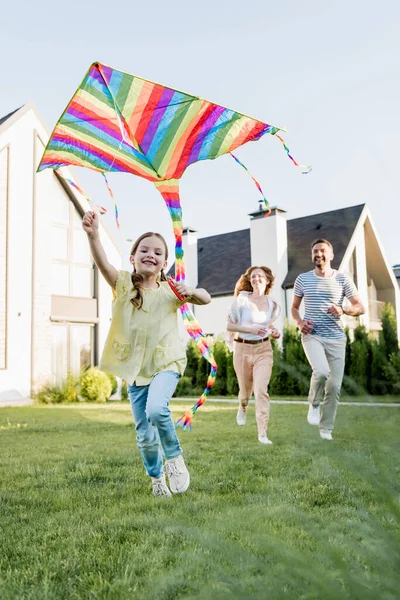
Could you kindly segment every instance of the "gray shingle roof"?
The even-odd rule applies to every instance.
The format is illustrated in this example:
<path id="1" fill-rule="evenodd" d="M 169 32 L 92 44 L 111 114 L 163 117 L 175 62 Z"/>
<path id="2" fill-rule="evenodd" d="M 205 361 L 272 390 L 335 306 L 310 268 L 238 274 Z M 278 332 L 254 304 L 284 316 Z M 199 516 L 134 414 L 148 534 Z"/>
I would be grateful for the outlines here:
<path id="1" fill-rule="evenodd" d="M 292 288 L 298 274 L 311 269 L 311 243 L 318 238 L 328 239 L 333 245 L 335 258 L 332 264 L 333 268 L 338 268 L 344 256 L 346 250 L 365 205 L 362 204 L 355 206 L 312 215 L 287 221 L 288 245 L 288 273 L 283 284 L 283 288 Z"/>
<path id="2" fill-rule="evenodd" d="M 282 287 L 289 288 L 293 287 L 295 279 L 299 273 L 310 270 L 312 266 L 310 258 L 311 252 L 310 246 L 313 240 L 320 237 L 328 239 L 333 244 L 335 256 L 332 267 L 336 268 L 340 265 L 365 204 L 308 216 L 287 221 L 288 243 L 288 272 Z M 206 289 L 212 296 L 229 295 L 233 293 L 236 282 L 251 264 L 250 237 L 249 229 L 198 239 L 198 286 Z M 174 276 L 174 264 L 168 273 Z"/>
<path id="3" fill-rule="evenodd" d="M 0 119 L 0 125 L 1 125 L 9 118 L 15 113 L 19 110 L 20 110 L 21 106 L 10 113 L 1 118 Z"/>

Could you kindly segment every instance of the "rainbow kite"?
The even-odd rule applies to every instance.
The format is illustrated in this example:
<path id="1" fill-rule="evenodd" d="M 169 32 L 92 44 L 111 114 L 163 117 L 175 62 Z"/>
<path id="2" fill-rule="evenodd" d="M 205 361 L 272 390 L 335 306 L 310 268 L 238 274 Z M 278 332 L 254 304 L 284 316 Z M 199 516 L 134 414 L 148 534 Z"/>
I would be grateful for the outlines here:
<path id="1" fill-rule="evenodd" d="M 154 183 L 163 197 L 172 218 L 175 238 L 176 281 L 185 279 L 182 244 L 182 211 L 180 202 L 178 182 L 189 165 L 201 160 L 214 159 L 224 154 L 230 153 L 247 142 L 257 140 L 266 134 L 275 135 L 281 129 L 210 102 L 120 71 L 97 62 L 92 64 L 79 87 L 55 127 L 43 155 L 38 171 L 48 168 L 56 169 L 72 165 L 90 168 L 101 172 L 105 175 L 110 172 L 128 172 L 146 179 Z M 206 389 L 197 403 L 178 422 L 184 427 L 190 427 L 193 414 L 205 400 L 214 382 L 217 368 L 213 355 L 197 322 L 186 303 L 181 309 L 186 328 L 197 344 L 202 354 L 211 363 L 211 370 Z M 282 138 L 278 136 L 290 159 L 306 173 L 311 167 L 301 167 L 292 157 Z M 113 199 L 118 227 L 118 210 Z M 264 203 L 268 209 L 268 203 L 263 193 Z M 253 178 L 258 188 L 262 192 L 258 182 Z M 244 165 L 232 155 L 246 170 Z"/>

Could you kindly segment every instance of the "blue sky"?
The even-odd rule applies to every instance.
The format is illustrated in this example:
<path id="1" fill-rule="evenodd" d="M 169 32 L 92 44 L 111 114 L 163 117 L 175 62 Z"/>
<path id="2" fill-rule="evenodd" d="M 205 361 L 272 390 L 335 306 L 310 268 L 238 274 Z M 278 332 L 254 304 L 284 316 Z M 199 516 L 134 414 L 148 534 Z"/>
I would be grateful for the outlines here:
<path id="1" fill-rule="evenodd" d="M 139 3 L 132 1 L 86 3 L 73 0 L 59 5 L 40 1 L 23 6 L 10 3 L 0 25 L 1 74 L 0 117 L 31 99 L 51 130 L 92 62 L 97 60 L 113 67 L 194 94 L 287 129 L 284 138 L 297 161 L 314 166 L 307 177 L 292 165 L 279 142 L 269 135 L 238 150 L 237 154 L 259 181 L 270 203 L 285 209 L 289 218 L 367 202 L 390 263 L 400 263 L 400 174 L 398 156 L 400 125 L 399 106 L 400 4 L 396 2 L 308 1 L 267 1 L 227 2 L 223 1 Z M 190 166 L 180 183 L 185 224 L 197 229 L 200 237 L 246 228 L 249 224 L 248 213 L 256 209 L 259 193 L 246 173 L 228 156 Z M 161 232 L 173 243 L 168 212 L 152 184 L 131 175 L 118 174 L 109 176 L 119 207 L 123 238 L 134 238 L 150 228 Z M 110 200 L 99 174 L 75 168 L 74 173 L 93 199 L 109 208 L 108 223 L 115 230 Z"/>

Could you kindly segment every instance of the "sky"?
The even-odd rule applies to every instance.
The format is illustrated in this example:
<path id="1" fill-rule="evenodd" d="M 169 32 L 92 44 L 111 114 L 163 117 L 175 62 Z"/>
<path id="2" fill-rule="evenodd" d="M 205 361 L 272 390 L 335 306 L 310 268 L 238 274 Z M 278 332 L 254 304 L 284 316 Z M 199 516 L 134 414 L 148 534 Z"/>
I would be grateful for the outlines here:
<path id="1" fill-rule="evenodd" d="M 400 3 L 395 1 L 306 0 L 302 2 L 259 0 L 243 2 L 218 0 L 197 2 L 154 0 L 150 3 L 131 1 L 86 3 L 74 0 L 62 5 L 40 0 L 23 6 L 9 2 L 0 24 L 1 78 L 0 117 L 31 100 L 51 131 L 92 62 L 98 61 L 115 68 L 199 96 L 277 126 L 286 127 L 284 138 L 297 162 L 313 166 L 311 174 L 303 175 L 288 159 L 280 142 L 268 135 L 235 151 L 259 182 L 271 205 L 287 210 L 287 219 L 363 203 L 369 206 L 376 229 L 390 263 L 400 263 L 400 170 L 397 163 L 400 144 Z M 249 227 L 249 213 L 257 209 L 260 195 L 247 173 L 227 155 L 212 161 L 203 161 L 190 166 L 180 182 L 184 225 L 197 229 L 199 238 Z M 172 254 L 173 239 L 169 215 L 159 194 L 151 183 L 129 174 L 110 174 L 109 178 L 120 212 L 121 234 L 116 230 L 111 201 L 100 174 L 77 168 L 72 171 L 93 201 L 109 208 L 105 220 L 126 253 L 129 245 L 125 239 L 134 239 L 145 231 L 156 230 L 166 236 Z"/>

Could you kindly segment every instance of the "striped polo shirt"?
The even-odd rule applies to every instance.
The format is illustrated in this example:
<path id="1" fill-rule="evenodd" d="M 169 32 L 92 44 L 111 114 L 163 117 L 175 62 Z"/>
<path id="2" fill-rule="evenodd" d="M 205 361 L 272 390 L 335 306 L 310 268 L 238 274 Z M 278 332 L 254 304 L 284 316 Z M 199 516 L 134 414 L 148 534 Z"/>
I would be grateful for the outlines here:
<path id="1" fill-rule="evenodd" d="M 318 277 L 312 269 L 311 271 L 298 275 L 294 285 L 294 295 L 304 299 L 305 307 L 304 320 L 311 320 L 314 324 L 312 334 L 330 338 L 342 338 L 344 335 L 344 328 L 340 317 L 332 315 L 327 312 L 329 306 L 333 304 L 342 307 L 344 297 L 349 298 L 358 294 L 356 286 L 348 275 L 334 270 L 333 274 L 330 278 Z"/>

